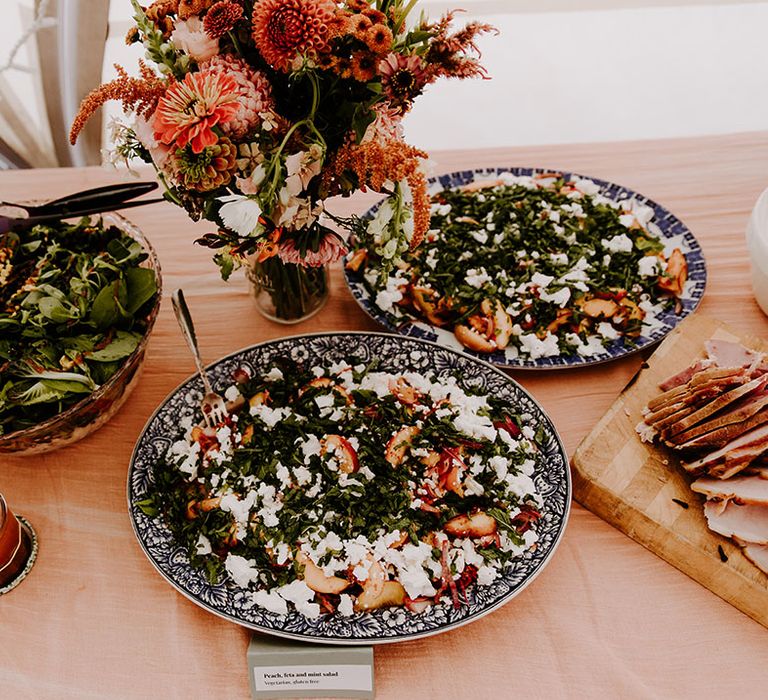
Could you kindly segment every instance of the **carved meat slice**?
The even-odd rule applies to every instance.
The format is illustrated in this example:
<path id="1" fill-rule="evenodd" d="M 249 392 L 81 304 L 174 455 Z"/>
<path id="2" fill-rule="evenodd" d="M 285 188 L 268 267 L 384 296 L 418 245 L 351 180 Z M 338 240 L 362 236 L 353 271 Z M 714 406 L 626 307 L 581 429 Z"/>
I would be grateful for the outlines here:
<path id="1" fill-rule="evenodd" d="M 681 444 L 687 441 L 731 424 L 749 420 L 768 407 L 768 390 L 764 389 L 754 392 L 729 406 L 723 411 L 704 422 L 678 435 L 671 441 L 677 444 Z M 758 425 L 760 420 L 751 426 Z"/>
<path id="2" fill-rule="evenodd" d="M 742 550 L 746 557 L 756 566 L 768 575 L 768 545 L 763 544 L 743 543 L 742 545 L 743 549 Z"/>
<path id="3" fill-rule="evenodd" d="M 763 479 L 768 480 L 768 466 L 760 465 L 753 462 L 742 472 L 745 475 L 755 476 Z"/>
<path id="4" fill-rule="evenodd" d="M 704 505 L 704 510 L 710 530 L 727 537 L 735 537 L 750 543 L 761 544 L 768 544 L 768 507 L 750 504 L 740 505 L 730 502 L 725 504 L 715 501 L 707 501 Z"/>
<path id="5" fill-rule="evenodd" d="M 722 394 L 699 409 L 671 426 L 667 429 L 669 435 L 674 435 L 694 426 L 698 423 L 740 399 L 754 392 L 762 389 L 768 381 L 768 375 L 764 375 Z"/>
<path id="6" fill-rule="evenodd" d="M 731 377 L 736 377 L 744 374 L 743 368 L 726 368 L 712 367 L 708 369 L 698 366 L 703 365 L 702 361 L 684 371 L 688 377 L 683 384 L 676 384 L 668 389 L 664 389 L 672 379 L 672 377 L 659 385 L 663 392 L 648 403 L 648 408 L 652 411 L 691 391 L 701 388 L 709 382 L 726 380 Z M 674 376 L 681 376 L 683 373 Z"/>
<path id="7" fill-rule="evenodd" d="M 723 480 L 706 477 L 701 478 L 691 483 L 691 490 L 704 495 L 709 499 L 717 499 L 723 501 L 733 501 L 737 504 L 751 504 L 768 506 L 768 479 L 764 479 L 757 476 L 739 476 L 734 478 Z"/>
<path id="8" fill-rule="evenodd" d="M 694 475 L 699 475 L 707 472 L 711 475 L 726 478 L 735 474 L 757 458 L 768 448 L 768 424 L 764 424 L 740 436 L 723 447 L 692 462 L 681 464 L 685 470 Z"/>
<path id="9" fill-rule="evenodd" d="M 679 449 L 720 448 L 740 435 L 758 426 L 768 422 L 768 410 L 764 410 L 748 418 L 737 418 L 728 421 L 717 419 L 679 434 L 668 440 Z M 721 418 L 728 418 L 733 414 L 729 413 Z"/>
<path id="10" fill-rule="evenodd" d="M 660 384 L 659 388 L 664 392 L 686 385 L 694 375 L 704 369 L 711 366 L 713 362 L 709 360 L 699 360 L 682 371 L 670 377 Z"/>
<path id="11" fill-rule="evenodd" d="M 723 367 L 749 367 L 754 361 L 760 357 L 757 353 L 744 347 L 740 343 L 718 339 L 711 339 L 706 341 L 705 345 L 709 358 L 715 361 L 718 366 Z"/>

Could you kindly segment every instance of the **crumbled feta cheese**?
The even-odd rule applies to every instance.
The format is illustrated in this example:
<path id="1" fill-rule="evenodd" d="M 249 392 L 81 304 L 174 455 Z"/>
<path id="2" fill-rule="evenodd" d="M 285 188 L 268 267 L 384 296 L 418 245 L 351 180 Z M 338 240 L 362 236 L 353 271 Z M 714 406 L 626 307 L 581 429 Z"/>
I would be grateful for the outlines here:
<path id="1" fill-rule="evenodd" d="M 287 614 L 288 610 L 286 601 L 275 592 L 270 592 L 263 590 L 258 590 L 253 594 L 252 599 L 254 603 L 270 612 L 283 615 Z"/>
<path id="2" fill-rule="evenodd" d="M 195 552 L 199 555 L 203 555 L 211 553 L 212 549 L 211 544 L 208 538 L 204 535 L 200 534 L 195 546 Z"/>
<path id="3" fill-rule="evenodd" d="M 264 375 L 264 380 L 272 382 L 284 379 L 283 373 L 278 367 L 272 367 L 268 373 Z"/>
<path id="4" fill-rule="evenodd" d="M 610 239 L 602 239 L 601 242 L 604 248 L 605 248 L 612 253 L 625 252 L 631 252 L 633 247 L 633 241 L 625 234 L 621 234 Z"/>
<path id="5" fill-rule="evenodd" d="M 619 338 L 621 334 L 613 327 L 611 323 L 604 321 L 597 324 L 597 333 L 604 338 L 610 340 L 614 339 Z"/>
<path id="6" fill-rule="evenodd" d="M 542 291 L 539 296 L 541 300 L 557 304 L 560 308 L 564 308 L 570 299 L 571 295 L 571 290 L 567 287 L 562 287 L 561 289 L 551 292 Z"/>
<path id="7" fill-rule="evenodd" d="M 283 586 L 277 589 L 277 593 L 284 599 L 293 603 L 298 612 L 311 619 L 319 618 L 320 612 L 320 606 L 316 603 L 309 602 L 314 599 L 315 593 L 307 585 L 303 580 L 296 579 L 290 583 Z"/>
<path id="8" fill-rule="evenodd" d="M 225 390 L 224 394 L 224 398 L 228 401 L 232 402 L 239 398 L 240 392 L 236 385 L 231 385 Z"/>
<path id="9" fill-rule="evenodd" d="M 470 232 L 470 235 L 477 241 L 482 244 L 487 243 L 489 233 L 485 230 L 477 230 Z"/>
<path id="10" fill-rule="evenodd" d="M 350 595 L 342 593 L 337 607 L 337 611 L 344 617 L 349 617 L 353 615 L 354 611 L 352 599 Z"/>
<path id="11" fill-rule="evenodd" d="M 481 268 L 468 270 L 465 279 L 466 284 L 475 288 L 479 288 L 492 280 L 492 278 L 482 266 Z"/>
<path id="12" fill-rule="evenodd" d="M 532 284 L 537 286 L 541 289 L 546 289 L 551 282 L 555 279 L 553 276 L 549 276 L 538 272 L 536 272 L 532 275 L 531 282 Z"/>
<path id="13" fill-rule="evenodd" d="M 649 256 L 645 256 L 638 261 L 638 272 L 641 277 L 654 277 L 658 275 L 660 266 L 658 257 L 653 255 Z"/>
<path id="14" fill-rule="evenodd" d="M 224 562 L 225 569 L 236 585 L 242 588 L 247 588 L 251 582 L 258 582 L 260 573 L 253 560 L 249 560 L 241 556 L 235 555 L 230 552 Z"/>
<path id="15" fill-rule="evenodd" d="M 547 357 L 559 355 L 558 340 L 557 336 L 547 331 L 546 335 L 543 339 L 539 339 L 535 333 L 521 334 L 519 338 L 521 345 L 521 351 L 529 355 L 531 359 L 537 359 L 541 357 Z"/>

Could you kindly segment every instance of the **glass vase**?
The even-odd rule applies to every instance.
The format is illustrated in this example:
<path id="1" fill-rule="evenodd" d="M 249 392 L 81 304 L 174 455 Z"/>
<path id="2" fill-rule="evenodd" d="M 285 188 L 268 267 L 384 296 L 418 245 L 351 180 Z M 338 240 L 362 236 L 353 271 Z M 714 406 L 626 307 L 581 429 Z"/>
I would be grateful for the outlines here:
<path id="1" fill-rule="evenodd" d="M 252 261 L 248 270 L 252 293 L 255 299 L 257 308 L 262 315 L 271 320 L 286 324 L 298 323 L 312 316 L 322 308 L 328 299 L 330 288 L 329 272 L 327 266 L 315 267 L 307 267 L 291 263 L 284 263 L 277 255 L 260 262 Z"/>

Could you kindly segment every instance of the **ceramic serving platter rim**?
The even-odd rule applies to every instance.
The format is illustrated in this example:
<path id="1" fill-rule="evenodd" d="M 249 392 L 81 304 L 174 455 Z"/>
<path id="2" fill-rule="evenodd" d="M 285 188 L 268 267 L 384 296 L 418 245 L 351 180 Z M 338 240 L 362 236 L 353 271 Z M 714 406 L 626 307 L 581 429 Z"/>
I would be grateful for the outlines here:
<path id="1" fill-rule="evenodd" d="M 614 200 L 619 199 L 618 195 L 626 194 L 626 201 L 634 199 L 653 208 L 655 213 L 662 212 L 665 220 L 672 226 L 680 226 L 680 231 L 674 236 L 681 235 L 691 249 L 685 254 L 688 261 L 691 254 L 698 258 L 695 280 L 690 274 L 688 280 L 696 283 L 688 300 L 692 304 L 671 324 L 665 322 L 665 329 L 654 337 L 641 336 L 642 343 L 636 347 L 624 347 L 622 338 L 615 342 L 608 355 L 602 354 L 596 358 L 583 357 L 576 354 L 565 357 L 553 357 L 528 360 L 507 357 L 505 353 L 498 352 L 489 354 L 458 347 L 441 340 L 441 336 L 422 327 L 430 325 L 425 321 L 404 317 L 400 323 L 392 322 L 394 318 L 379 308 L 365 286 L 361 275 L 342 266 L 345 282 L 350 293 L 367 316 L 390 332 L 407 337 L 419 339 L 453 349 L 462 354 L 508 370 L 543 371 L 574 369 L 597 366 L 630 356 L 656 346 L 686 318 L 696 312 L 706 291 L 707 279 L 706 261 L 700 244 L 688 226 L 668 209 L 654 200 L 621 184 L 571 171 L 551 168 L 520 166 L 488 166 L 454 171 L 429 177 L 427 182 L 430 192 L 453 188 L 476 181 L 477 176 L 489 176 L 506 172 L 517 175 L 556 174 L 568 178 L 578 178 L 591 181 L 600 186 L 601 192 L 606 189 L 615 191 Z M 362 219 L 371 218 L 385 200 L 381 199 L 364 213 Z M 656 214 L 652 220 L 662 231 L 662 239 L 669 238 L 659 224 Z M 452 184 L 442 184 L 445 179 Z"/>
<path id="2" fill-rule="evenodd" d="M 272 628 L 250 622 L 218 609 L 193 594 L 171 577 L 154 557 L 140 534 L 134 513 L 132 477 L 135 462 L 148 429 L 169 401 L 180 392 L 189 392 L 191 386 L 201 381 L 196 373 L 189 376 L 166 395 L 145 423 L 137 439 L 131 455 L 127 476 L 126 494 L 129 518 L 133 532 L 144 554 L 155 569 L 167 583 L 189 600 L 210 613 L 254 631 L 278 637 L 311 643 L 352 646 L 394 643 L 424 638 L 450 631 L 476 621 L 505 605 L 527 588 L 550 563 L 564 536 L 570 515 L 573 495 L 573 487 L 569 458 L 556 426 L 542 406 L 529 391 L 499 368 L 480 358 L 469 357 L 457 350 L 423 339 L 408 337 L 406 340 L 441 351 L 447 351 L 461 359 L 476 363 L 486 372 L 490 371 L 522 393 L 541 413 L 544 422 L 548 424 L 549 432 L 563 461 L 564 493 L 564 509 L 551 545 L 539 564 L 520 584 L 492 604 L 460 620 L 422 631 L 383 637 L 346 638 L 330 636 L 315 636 Z M 320 331 L 277 338 L 246 346 L 221 357 L 205 366 L 206 371 L 252 350 L 279 343 L 288 342 L 295 343 L 303 339 L 342 336 L 402 339 L 402 336 L 381 331 Z"/>

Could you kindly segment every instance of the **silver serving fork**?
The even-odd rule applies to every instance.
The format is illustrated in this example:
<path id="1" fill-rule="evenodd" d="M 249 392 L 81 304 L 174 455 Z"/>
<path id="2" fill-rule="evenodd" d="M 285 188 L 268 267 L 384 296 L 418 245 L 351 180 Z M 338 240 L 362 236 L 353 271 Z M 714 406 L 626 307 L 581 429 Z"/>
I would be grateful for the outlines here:
<path id="1" fill-rule="evenodd" d="M 203 383 L 206 392 L 201 402 L 201 408 L 206 425 L 213 428 L 225 421 L 229 414 L 223 397 L 213 390 L 202 363 L 197 343 L 193 322 L 181 289 L 177 289 L 172 294 L 172 303 L 176 317 L 184 337 L 193 355 L 197 369 Z"/>

